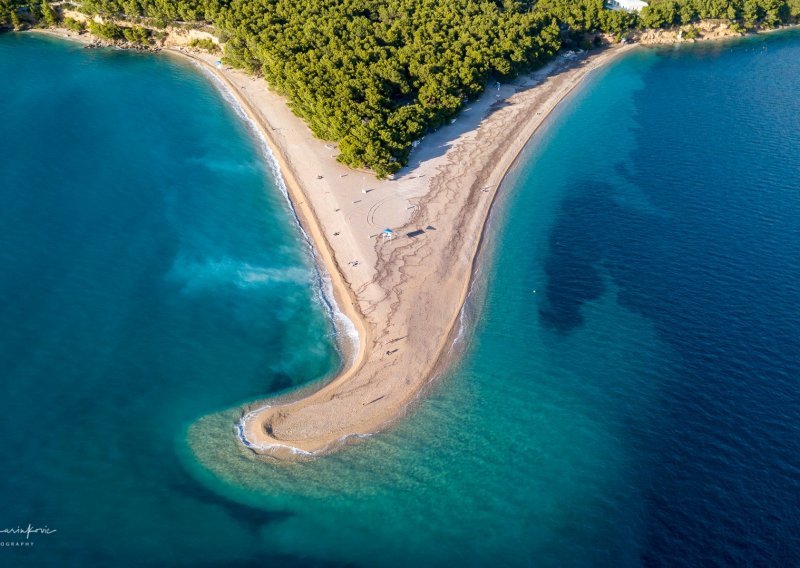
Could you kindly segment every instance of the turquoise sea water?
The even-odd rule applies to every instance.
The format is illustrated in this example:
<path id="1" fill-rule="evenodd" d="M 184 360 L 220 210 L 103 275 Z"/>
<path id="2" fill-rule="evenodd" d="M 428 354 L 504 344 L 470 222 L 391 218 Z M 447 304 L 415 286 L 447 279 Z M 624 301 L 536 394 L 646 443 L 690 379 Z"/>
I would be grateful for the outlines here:
<path id="1" fill-rule="evenodd" d="M 0 34 L 0 173 L 0 367 L 3 389 L 0 405 L 0 459 L 3 481 L 0 499 L 0 527 L 48 525 L 59 532 L 37 539 L 34 549 L 0 549 L 0 566 L 66 566 L 159 565 L 225 558 L 248 537 L 236 530 L 235 507 L 188 477 L 178 458 L 190 424 L 204 415 L 253 399 L 265 393 L 310 381 L 336 369 L 338 362 L 327 317 L 319 302 L 312 260 L 256 140 L 205 77 L 192 66 L 170 58 L 107 50 L 90 50 L 49 38 Z"/>
<path id="2" fill-rule="evenodd" d="M 147 565 L 550 566 L 797 565 L 800 561 L 800 311 L 800 33 L 785 33 L 730 43 L 633 52 L 599 74 L 566 103 L 529 148 L 507 181 L 492 220 L 476 286 L 466 311 L 469 329 L 458 348 L 464 355 L 413 414 L 392 430 L 325 459 L 295 466 L 257 461 L 233 441 L 236 402 L 323 376 L 337 366 L 329 329 L 309 277 L 310 260 L 247 130 L 193 70 L 170 60 L 123 53 L 90 52 L 42 39 L 0 36 L 0 70 L 15 83 L 0 87 L 4 116 L 24 105 L 30 109 L 17 123 L 4 122 L 0 163 L 3 168 L 3 270 L 0 352 L 8 390 L 2 404 L 5 491 L 0 498 L 3 525 L 47 524 L 60 532 L 38 539 L 35 550 L 0 550 L 19 565 Z M 64 122 L 74 107 L 84 109 L 69 129 Z M 111 129 L 108 117 L 128 121 L 129 129 Z M 92 76 L 105 88 L 83 90 Z M 53 137 L 53 123 L 73 136 Z"/>

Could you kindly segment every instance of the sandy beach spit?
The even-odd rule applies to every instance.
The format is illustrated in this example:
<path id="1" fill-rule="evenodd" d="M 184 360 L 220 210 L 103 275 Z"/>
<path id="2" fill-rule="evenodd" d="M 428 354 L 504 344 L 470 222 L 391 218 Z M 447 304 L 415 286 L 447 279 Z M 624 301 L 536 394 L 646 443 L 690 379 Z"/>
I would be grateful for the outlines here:
<path id="1" fill-rule="evenodd" d="M 448 349 L 458 331 L 458 318 L 466 297 L 487 217 L 504 177 L 532 135 L 558 104 L 592 72 L 634 47 L 627 44 L 573 57 L 560 57 L 542 69 L 511 84 L 491 87 L 448 126 L 425 137 L 412 153 L 410 164 L 390 180 L 381 180 L 336 163 L 336 145 L 315 139 L 307 126 L 290 112 L 285 100 L 269 91 L 265 83 L 234 69 L 216 66 L 214 57 L 178 49 L 218 79 L 217 83 L 233 96 L 266 139 L 276 159 L 298 218 L 313 242 L 319 260 L 330 277 L 336 304 L 357 331 L 357 340 L 341 335 L 349 364 L 322 388 L 293 400 L 267 401 L 248 407 L 237 430 L 243 442 L 250 450 L 280 459 L 300 459 L 333 451 L 348 442 L 383 430 L 406 412 L 446 363 Z"/>
<path id="2" fill-rule="evenodd" d="M 254 452 L 279 459 L 296 460 L 331 452 L 352 440 L 378 433 L 403 415 L 446 364 L 450 345 L 458 332 L 459 315 L 467 295 L 486 220 L 503 179 L 525 145 L 559 103 L 591 73 L 634 47 L 633 43 L 576 55 L 560 56 L 545 67 L 508 84 L 491 86 L 450 124 L 425 137 L 413 151 L 408 165 L 390 180 L 377 180 L 368 172 L 357 171 L 336 162 L 336 144 L 318 140 L 301 120 L 292 114 L 285 99 L 268 90 L 265 81 L 217 63 L 218 57 L 173 44 L 164 51 L 189 59 L 214 78 L 214 83 L 240 107 L 267 143 L 276 162 L 298 220 L 313 243 L 317 260 L 330 279 L 334 300 L 345 324 L 338 323 L 340 346 L 348 362 L 337 376 L 314 392 L 302 391 L 293 398 L 263 401 L 246 408 L 237 430 L 243 443 Z M 52 35 L 87 42 L 92 40 L 65 30 L 49 30 Z"/>

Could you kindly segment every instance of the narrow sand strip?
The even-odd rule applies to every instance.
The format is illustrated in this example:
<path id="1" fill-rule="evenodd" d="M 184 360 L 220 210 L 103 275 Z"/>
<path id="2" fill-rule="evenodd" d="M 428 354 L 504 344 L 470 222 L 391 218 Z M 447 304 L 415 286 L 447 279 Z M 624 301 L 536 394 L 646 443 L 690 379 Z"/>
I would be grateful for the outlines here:
<path id="1" fill-rule="evenodd" d="M 402 415 L 438 370 L 454 335 L 491 204 L 505 175 L 524 146 L 548 115 L 588 74 L 633 47 L 622 45 L 573 60 L 561 57 L 538 72 L 508 85 L 490 89 L 452 124 L 426 137 L 414 152 L 409 165 L 392 181 L 379 181 L 336 163 L 336 146 L 316 140 L 305 125 L 290 113 L 283 99 L 267 90 L 265 84 L 233 69 L 216 69 L 213 57 L 181 52 L 204 66 L 231 93 L 262 132 L 275 155 L 297 215 L 315 245 L 320 260 L 331 277 L 336 303 L 356 327 L 359 339 L 352 365 L 317 391 L 292 402 L 267 402 L 249 408 L 238 428 L 241 439 L 251 450 L 286 460 L 332 451 L 348 440 L 378 432 Z M 380 235 L 386 227 L 395 233 L 392 239 Z"/>
<path id="2" fill-rule="evenodd" d="M 216 57 L 173 46 L 169 51 L 191 59 L 216 79 L 215 83 L 231 96 L 265 138 L 276 161 L 297 217 L 314 245 L 319 262 L 330 277 L 335 303 L 354 326 L 358 340 L 340 342 L 351 364 L 318 391 L 300 394 L 296 400 L 266 401 L 247 409 L 237 429 L 242 442 L 253 451 L 283 460 L 331 452 L 349 440 L 376 434 L 401 416 L 443 366 L 458 325 L 487 218 L 500 184 L 526 143 L 555 107 L 591 73 L 634 46 L 613 47 L 574 59 L 560 57 L 541 70 L 500 88 L 491 87 L 451 124 L 426 137 L 412 153 L 410 164 L 393 180 L 379 180 L 335 162 L 336 145 L 315 139 L 306 125 L 291 113 L 284 99 L 268 90 L 264 81 L 230 68 L 216 68 Z M 69 32 L 56 29 L 55 36 L 87 41 Z M 386 228 L 393 230 L 393 239 L 381 235 Z"/>

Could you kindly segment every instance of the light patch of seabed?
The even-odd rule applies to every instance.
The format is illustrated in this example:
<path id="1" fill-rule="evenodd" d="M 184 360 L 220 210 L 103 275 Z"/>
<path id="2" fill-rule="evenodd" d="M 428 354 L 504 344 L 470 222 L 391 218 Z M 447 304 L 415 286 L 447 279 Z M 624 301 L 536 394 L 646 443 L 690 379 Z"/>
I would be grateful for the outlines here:
<path id="1" fill-rule="evenodd" d="M 514 562 L 527 558 L 545 564 L 561 562 L 564 548 L 575 542 L 575 564 L 604 555 L 636 563 L 640 526 L 614 522 L 614 518 L 639 518 L 630 512 L 643 501 L 639 493 L 649 475 L 636 464 L 621 417 L 627 404 L 654 404 L 658 397 L 657 377 L 673 366 L 674 355 L 668 352 L 646 320 L 616 304 L 616 292 L 609 282 L 603 297 L 584 306 L 584 325 L 565 338 L 540 329 L 531 337 L 525 363 L 491 360 L 492 330 L 481 327 L 470 337 L 464 361 L 446 375 L 412 414 L 390 430 L 324 458 L 294 465 L 261 459 L 242 446 L 231 433 L 241 413 L 230 411 L 207 416 L 188 429 L 188 449 L 182 453 L 188 470 L 209 487 L 247 505 L 293 513 L 258 534 L 264 546 L 271 551 L 367 565 L 394 565 L 407 562 L 454 562 L 477 565 L 501 558 Z M 635 401 L 623 397 L 625 392 L 636 392 Z"/>
<path id="2" fill-rule="evenodd" d="M 626 419 L 633 404 L 646 415 L 659 399 L 659 377 L 668 376 L 676 361 L 647 320 L 619 305 L 613 283 L 606 278 L 603 296 L 582 306 L 583 324 L 565 336 L 539 325 L 536 302 L 545 298 L 529 293 L 548 279 L 542 271 L 522 281 L 497 285 L 507 255 L 498 239 L 508 232 L 504 223 L 482 254 L 468 308 L 464 310 L 454 350 L 464 356 L 458 364 L 443 374 L 410 414 L 387 431 L 328 456 L 297 464 L 282 463 L 257 456 L 238 441 L 234 430 L 242 415 L 238 409 L 210 415 L 193 424 L 180 444 L 186 468 L 207 487 L 245 505 L 289 513 L 281 520 L 255 529 L 265 551 L 364 565 L 446 564 L 483 565 L 490 563 L 560 565 L 581 565 L 605 561 L 620 565 L 638 564 L 637 542 L 642 542 L 643 514 L 634 513 L 644 502 L 641 494 L 650 475 L 636 458 L 638 441 Z M 537 214 L 526 233 L 527 248 L 536 252 L 530 263 L 543 268 L 553 223 L 568 184 L 550 183 L 532 188 L 538 197 Z M 560 179 L 541 172 L 557 165 L 541 157 L 541 149 L 553 145 L 554 127 L 535 136 L 541 144 L 532 144 L 523 161 L 536 164 L 540 179 Z M 615 90 L 614 105 L 602 112 L 631 111 L 630 93 L 641 87 L 639 77 L 624 75 L 617 81 L 629 88 Z M 623 188 L 616 197 L 631 207 L 650 210 L 653 206 L 626 184 L 614 183 Z M 597 158 L 611 167 L 631 149 L 625 139 Z M 585 105 L 582 94 L 572 99 L 556 120 Z M 517 188 L 516 178 L 528 176 L 528 165 L 515 170 L 505 186 Z M 499 205 L 506 216 L 518 198 L 509 196 L 509 203 Z M 603 132 L 592 133 L 593 119 L 581 126 L 601 140 Z M 624 171 L 611 173 L 618 182 L 628 181 Z"/>

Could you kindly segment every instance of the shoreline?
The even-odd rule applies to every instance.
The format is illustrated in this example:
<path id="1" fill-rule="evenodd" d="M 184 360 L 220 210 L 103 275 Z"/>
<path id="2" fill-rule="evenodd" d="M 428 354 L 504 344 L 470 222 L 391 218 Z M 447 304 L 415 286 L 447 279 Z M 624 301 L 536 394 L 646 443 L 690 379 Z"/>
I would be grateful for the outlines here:
<path id="1" fill-rule="evenodd" d="M 267 143 L 288 191 L 292 207 L 305 233 L 311 237 L 317 259 L 330 279 L 334 302 L 357 330 L 358 340 L 354 348 L 341 341 L 343 335 L 336 333 L 346 354 L 349 346 L 353 356 L 332 379 L 313 392 L 302 389 L 275 399 L 249 405 L 235 428 L 237 436 L 244 446 L 254 452 L 282 459 L 308 458 L 324 454 L 344 445 L 350 440 L 367 437 L 383 430 L 405 414 L 452 359 L 454 335 L 459 335 L 464 303 L 472 286 L 475 268 L 485 235 L 484 230 L 500 186 L 530 138 L 562 100 L 571 94 L 589 74 L 636 46 L 628 45 L 608 48 L 585 56 L 576 61 L 561 58 L 510 86 L 512 91 L 495 96 L 505 103 L 519 91 L 542 86 L 555 77 L 560 78 L 556 96 L 545 97 L 542 111 L 531 113 L 522 136 L 507 135 L 500 146 L 500 165 L 484 180 L 491 188 L 485 200 L 477 209 L 477 239 L 473 236 L 461 262 L 467 276 L 459 287 L 451 316 L 437 343 L 427 350 L 427 367 L 417 380 L 405 380 L 408 388 L 391 407 L 360 420 L 355 416 L 353 427 L 321 432 L 303 439 L 284 439 L 275 434 L 276 417 L 284 421 L 291 412 L 313 408 L 333 400 L 341 400 L 351 381 L 373 359 L 382 359 L 364 312 L 358 306 L 359 301 L 329 239 L 324 236 L 323 223 L 308 204 L 310 197 L 277 140 L 270 133 L 275 130 L 261 108 L 244 92 L 244 85 L 234 83 L 226 73 L 212 65 L 208 58 L 176 49 L 166 50 L 189 59 L 211 75 L 228 96 L 233 98 Z M 386 396 L 369 387 L 377 381 L 368 381 L 361 387 L 366 392 L 349 403 L 360 402 L 363 407 L 381 400 Z M 399 179 L 419 177 L 412 174 L 423 166 L 423 159 L 414 168 L 412 155 L 412 166 L 399 174 Z M 496 125 L 485 123 L 489 117 L 482 116 L 477 127 L 467 132 L 473 134 Z M 352 417 L 354 404 L 338 404 L 336 410 L 346 410 Z M 446 168 L 426 185 L 433 186 L 437 178 L 448 177 Z M 370 179 L 370 185 L 393 185 L 394 181 L 380 182 Z M 365 393 L 381 394 L 365 403 Z M 445 161 L 451 150 L 431 161 Z M 497 101 L 492 101 L 486 115 L 492 114 Z M 376 274 L 385 268 L 379 261 L 375 267 Z M 375 379 L 380 379 L 387 369 L 383 366 Z M 426 187 L 420 199 L 424 199 L 432 187 Z M 489 89 L 480 100 L 491 98 Z M 323 141 L 315 140 L 316 145 L 324 145 Z M 473 181 L 471 194 L 477 188 Z M 383 355 L 393 354 L 388 349 Z"/>
<path id="2" fill-rule="evenodd" d="M 318 390 L 293 401 L 291 394 L 284 396 L 282 402 L 272 399 L 273 404 L 250 405 L 236 428 L 238 436 L 244 445 L 253 451 L 279 458 L 311 457 L 327 453 L 347 443 L 350 439 L 368 437 L 383 430 L 406 413 L 409 406 L 415 402 L 450 362 L 454 351 L 454 336 L 464 332 L 460 328 L 464 305 L 473 283 L 476 264 L 485 239 L 484 230 L 500 187 L 530 139 L 557 106 L 580 86 L 588 75 L 635 47 L 635 44 L 608 48 L 575 61 L 552 63 L 535 73 L 522 79 L 523 85 L 516 90 L 533 87 L 525 82 L 533 80 L 537 87 L 553 76 L 571 74 L 568 78 L 560 77 L 567 87 L 558 91 L 556 98 L 544 100 L 545 111 L 535 113 L 526 125 L 525 132 L 514 141 L 512 135 L 507 136 L 510 148 L 506 148 L 501 158 L 501 171 L 485 177 L 491 189 L 485 204 L 479 206 L 479 230 L 472 249 L 467 251 L 466 266 L 469 276 L 465 278 L 453 305 L 457 307 L 433 352 L 429 368 L 413 386 L 394 411 L 372 420 L 367 428 L 352 428 L 352 432 L 336 432 L 335 436 L 329 434 L 303 440 L 280 438 L 274 435 L 273 417 L 286 418 L 289 412 L 313 406 L 309 399 L 319 397 L 321 393 L 343 387 L 367 362 L 367 350 L 363 349 L 371 338 L 363 321 L 364 314 L 359 310 L 344 315 L 356 324 L 361 339 L 357 353 L 349 366 L 345 365 L 341 372 Z M 250 100 L 239 92 L 225 74 L 210 66 L 209 62 L 181 51 L 176 51 L 201 65 L 214 76 L 260 129 L 269 144 L 282 176 L 288 177 L 287 186 L 299 189 L 297 193 L 290 192 L 293 208 L 306 202 L 308 195 L 282 156 L 275 140 L 264 128 L 268 126 L 263 120 L 259 120 Z M 320 221 L 311 210 L 309 215 L 298 215 L 301 226 L 312 234 L 315 249 L 323 248 L 327 254 L 321 256 L 326 273 L 331 276 L 335 301 L 341 306 L 341 296 L 353 299 L 352 288 L 342 289 L 346 282 L 341 265 L 335 261 L 330 243 L 322 234 Z M 483 124 L 485 116 L 478 129 L 490 127 Z M 346 305 L 355 307 L 357 301 Z"/>
<path id="3" fill-rule="evenodd" d="M 226 99 L 232 99 L 266 143 L 288 195 L 292 209 L 312 246 L 322 274 L 329 278 L 336 308 L 354 325 L 359 341 L 349 346 L 337 327 L 337 339 L 344 356 L 343 367 L 329 381 L 246 406 L 235 428 L 239 441 L 253 452 L 291 461 L 326 454 L 354 440 L 380 432 L 404 415 L 459 351 L 452 346 L 463 316 L 463 306 L 471 288 L 487 222 L 499 188 L 525 146 L 554 109 L 594 72 L 637 46 L 629 43 L 575 56 L 560 55 L 539 70 L 497 88 L 489 88 L 450 124 L 426 136 L 413 152 L 408 165 L 392 180 L 375 180 L 334 161 L 336 146 L 314 138 L 307 126 L 293 115 L 283 99 L 267 90 L 265 82 L 228 67 L 216 68 L 216 57 L 173 47 L 162 50 L 192 62 L 208 75 Z M 87 38 L 52 29 L 47 34 L 86 42 Z M 380 237 L 383 228 L 391 228 L 396 236 L 390 240 Z"/>
<path id="4" fill-rule="evenodd" d="M 313 209 L 306 205 L 307 201 L 303 190 L 292 170 L 277 150 L 277 144 L 264 118 L 252 105 L 251 101 L 240 93 L 229 79 L 206 60 L 177 48 L 169 47 L 164 52 L 189 60 L 209 76 L 212 82 L 222 93 L 227 103 L 237 108 L 262 140 L 269 159 L 274 163 L 275 169 L 274 174 L 287 200 L 289 207 L 311 250 L 318 276 L 319 292 L 324 300 L 338 337 L 348 337 L 349 343 L 340 342 L 338 346 L 345 359 L 349 359 L 351 365 L 359 357 L 361 333 L 352 311 L 347 308 L 352 306 L 350 291 L 341 282 L 341 273 L 331 251 L 329 243 L 321 234 L 321 226 Z M 353 327 L 352 332 L 343 330 L 342 327 Z M 349 366 L 345 361 L 343 368 Z"/>
<path id="5" fill-rule="evenodd" d="M 471 247 L 467 244 L 454 252 L 468 253 L 466 276 L 458 288 L 457 305 L 437 346 L 430 352 L 433 356 L 421 378 L 415 382 L 407 380 L 407 396 L 397 404 L 396 409 L 371 422 L 354 420 L 352 431 L 331 431 L 315 425 L 304 427 L 302 419 L 318 423 L 322 420 L 308 409 L 321 410 L 327 404 L 336 408 L 334 400 L 341 396 L 355 396 L 344 388 L 348 380 L 356 374 L 367 361 L 361 358 L 316 391 L 309 394 L 303 388 L 301 398 L 285 402 L 275 399 L 259 407 L 250 406 L 236 427 L 240 439 L 245 446 L 257 453 L 288 460 L 320 456 L 342 447 L 351 439 L 368 437 L 386 429 L 406 414 L 410 406 L 420 399 L 429 387 L 460 351 L 455 342 L 465 331 L 463 327 L 464 307 L 474 283 L 480 255 L 487 239 L 486 231 L 500 189 L 530 141 L 560 104 L 582 86 L 590 74 L 608 65 L 622 55 L 639 47 L 658 47 L 658 42 L 636 42 L 605 47 L 573 59 L 561 55 L 536 72 L 526 75 L 503 87 L 503 95 L 498 95 L 501 105 L 521 105 L 521 115 L 528 111 L 519 132 L 513 128 L 499 139 L 486 158 L 469 163 L 472 167 L 448 163 L 446 157 L 456 155 L 460 146 L 469 146 L 482 131 L 502 128 L 502 121 L 492 119 L 492 104 L 474 128 L 454 141 L 444 156 L 432 159 L 435 164 L 427 164 L 424 158 L 417 159 L 413 152 L 408 166 L 398 173 L 399 181 L 411 177 L 420 167 L 435 168 L 440 175 L 429 183 L 420 201 L 424 203 L 431 193 L 436 193 L 437 179 L 440 186 L 454 172 L 457 178 L 473 178 L 469 192 L 484 186 L 477 183 L 482 177 L 488 188 L 488 203 L 478 204 L 477 238 Z M 723 34 L 699 38 L 695 40 L 673 41 L 671 44 L 721 42 L 765 33 L 785 31 L 796 26 L 785 26 L 778 29 L 755 32 L 744 36 Z M 539 99 L 529 94 L 520 101 L 514 100 L 518 93 L 543 88 L 556 81 L 556 93 Z M 486 92 L 473 104 L 473 108 L 490 96 L 491 89 L 487 86 Z M 446 125 L 441 131 L 431 135 L 448 138 Z M 301 416 L 286 428 L 285 423 L 292 420 L 292 414 Z M 477 205 L 467 198 L 465 205 Z M 486 167 L 491 169 L 490 173 L 482 176 Z M 499 161 L 490 159 L 499 153 Z M 460 215 L 456 218 L 462 220 L 467 215 Z"/>
<path id="6" fill-rule="evenodd" d="M 276 177 L 284 183 L 290 205 L 312 247 L 323 283 L 329 277 L 334 306 L 354 327 L 359 341 L 349 346 L 336 321 L 337 339 L 344 356 L 343 367 L 328 382 L 249 405 L 235 429 L 242 444 L 253 452 L 289 460 L 326 454 L 354 439 L 380 432 L 404 415 L 459 350 L 453 344 L 461 329 L 464 305 L 473 284 L 478 258 L 486 239 L 487 224 L 500 187 L 532 137 L 558 105 L 584 83 L 587 76 L 640 45 L 633 43 L 606 48 L 573 58 L 560 55 L 542 69 L 485 93 L 448 125 L 428 135 L 412 153 L 409 163 L 392 181 L 369 178 L 334 161 L 336 145 L 315 139 L 308 128 L 289 110 L 284 99 L 267 90 L 265 82 L 233 69 L 215 67 L 216 56 L 188 52 L 178 47 L 164 49 L 194 63 L 211 76 L 213 84 L 236 103 L 264 141 L 277 168 Z M 46 33 L 68 39 L 86 39 L 52 29 Z M 394 230 L 394 239 L 380 237 L 383 227 Z"/>

